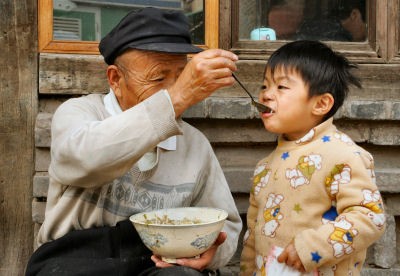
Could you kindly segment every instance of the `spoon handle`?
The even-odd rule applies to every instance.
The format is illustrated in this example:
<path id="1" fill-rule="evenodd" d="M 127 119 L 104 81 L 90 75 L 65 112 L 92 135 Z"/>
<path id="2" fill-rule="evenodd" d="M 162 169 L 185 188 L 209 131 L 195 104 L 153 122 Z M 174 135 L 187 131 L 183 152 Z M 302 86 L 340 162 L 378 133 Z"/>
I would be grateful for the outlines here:
<path id="1" fill-rule="evenodd" d="M 233 78 L 234 78 L 243 89 L 250 97 L 252 100 L 253 102 L 254 100 L 251 94 L 245 87 L 234 73 L 232 73 Z"/>
<path id="2" fill-rule="evenodd" d="M 243 89 L 249 96 L 251 99 L 252 104 L 255 106 L 258 111 L 262 113 L 265 112 L 271 112 L 271 109 L 265 105 L 262 104 L 254 100 L 253 96 L 251 94 L 245 87 L 234 73 L 232 73 L 233 78 L 234 78 Z"/>

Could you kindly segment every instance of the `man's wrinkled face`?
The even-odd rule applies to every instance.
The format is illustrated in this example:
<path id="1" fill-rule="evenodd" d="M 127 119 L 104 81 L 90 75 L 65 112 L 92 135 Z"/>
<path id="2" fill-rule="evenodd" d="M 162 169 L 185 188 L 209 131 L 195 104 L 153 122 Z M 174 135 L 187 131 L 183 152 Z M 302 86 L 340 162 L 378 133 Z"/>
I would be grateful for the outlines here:
<path id="1" fill-rule="evenodd" d="M 114 65 L 118 73 L 118 81 L 112 87 L 120 105 L 122 110 L 128 109 L 136 105 L 162 89 L 168 89 L 173 85 L 183 70 L 187 62 L 187 58 L 186 54 L 171 54 L 154 52 L 137 50 L 129 50 L 117 58 Z"/>

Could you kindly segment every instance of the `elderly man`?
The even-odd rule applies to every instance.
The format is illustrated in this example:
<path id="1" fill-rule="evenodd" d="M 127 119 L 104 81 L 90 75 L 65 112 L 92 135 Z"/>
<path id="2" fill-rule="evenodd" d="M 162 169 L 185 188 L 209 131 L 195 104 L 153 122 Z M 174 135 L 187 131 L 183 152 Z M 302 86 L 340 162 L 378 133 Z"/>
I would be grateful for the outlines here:
<path id="1" fill-rule="evenodd" d="M 107 65 L 107 77 L 111 91 L 106 95 L 95 94 L 70 100 L 61 105 L 54 115 L 52 123 L 51 163 L 49 170 L 50 182 L 45 219 L 38 235 L 39 247 L 28 264 L 27 275 L 140 275 L 206 275 L 226 264 L 235 252 L 241 225 L 240 217 L 220 166 L 207 139 L 197 130 L 180 119 L 181 114 L 188 108 L 212 94 L 215 90 L 232 85 L 234 81 L 230 73 L 236 70 L 237 55 L 218 49 L 204 51 L 192 45 L 185 16 L 179 12 L 146 8 L 128 14 L 100 43 L 99 47 Z M 196 259 L 182 258 L 173 266 L 162 261 L 145 248 L 128 219 L 130 215 L 143 211 L 181 206 L 209 206 L 226 210 L 229 215 L 224 227 L 214 246 Z M 196 53 L 188 63 L 187 53 Z"/>

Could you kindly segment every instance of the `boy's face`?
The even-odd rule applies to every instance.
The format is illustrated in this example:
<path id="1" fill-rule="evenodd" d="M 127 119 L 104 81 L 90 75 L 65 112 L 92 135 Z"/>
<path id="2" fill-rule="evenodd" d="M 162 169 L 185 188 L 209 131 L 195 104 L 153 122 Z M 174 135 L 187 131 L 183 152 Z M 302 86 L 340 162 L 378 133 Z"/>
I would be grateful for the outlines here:
<path id="1" fill-rule="evenodd" d="M 312 128 L 320 123 L 321 117 L 315 115 L 313 111 L 316 103 L 316 97 L 309 97 L 309 88 L 298 73 L 294 70 L 284 70 L 281 68 L 277 68 L 272 76 L 271 70 L 267 70 L 264 78 L 263 87 L 259 95 L 259 101 L 272 109 L 272 113 L 264 113 L 260 114 L 262 120 L 266 129 L 271 132 L 280 134 L 284 134 L 285 138 L 289 140 L 297 140 L 303 137 Z"/>

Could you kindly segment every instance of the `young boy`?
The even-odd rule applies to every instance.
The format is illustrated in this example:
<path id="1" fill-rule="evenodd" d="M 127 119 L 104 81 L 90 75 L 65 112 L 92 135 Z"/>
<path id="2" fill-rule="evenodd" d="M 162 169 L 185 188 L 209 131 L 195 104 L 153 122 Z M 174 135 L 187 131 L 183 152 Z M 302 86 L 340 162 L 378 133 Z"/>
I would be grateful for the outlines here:
<path id="1" fill-rule="evenodd" d="M 374 167 L 372 155 L 358 146 L 345 134 L 337 130 L 333 123 L 333 116 L 342 104 L 351 84 L 361 88 L 359 80 L 350 72 L 353 66 L 342 56 L 334 52 L 324 44 L 316 41 L 295 41 L 285 45 L 272 54 L 266 66 L 262 90 L 259 97 L 260 102 L 271 108 L 271 112 L 260 114 L 265 127 L 268 131 L 280 134 L 276 149 L 267 157 L 259 162 L 255 170 L 247 218 L 248 229 L 244 238 L 244 247 L 241 258 L 241 271 L 243 275 L 302 275 L 359 275 L 366 255 L 366 249 L 383 234 L 385 226 L 385 215 L 383 209 L 382 199 L 375 183 Z"/>

